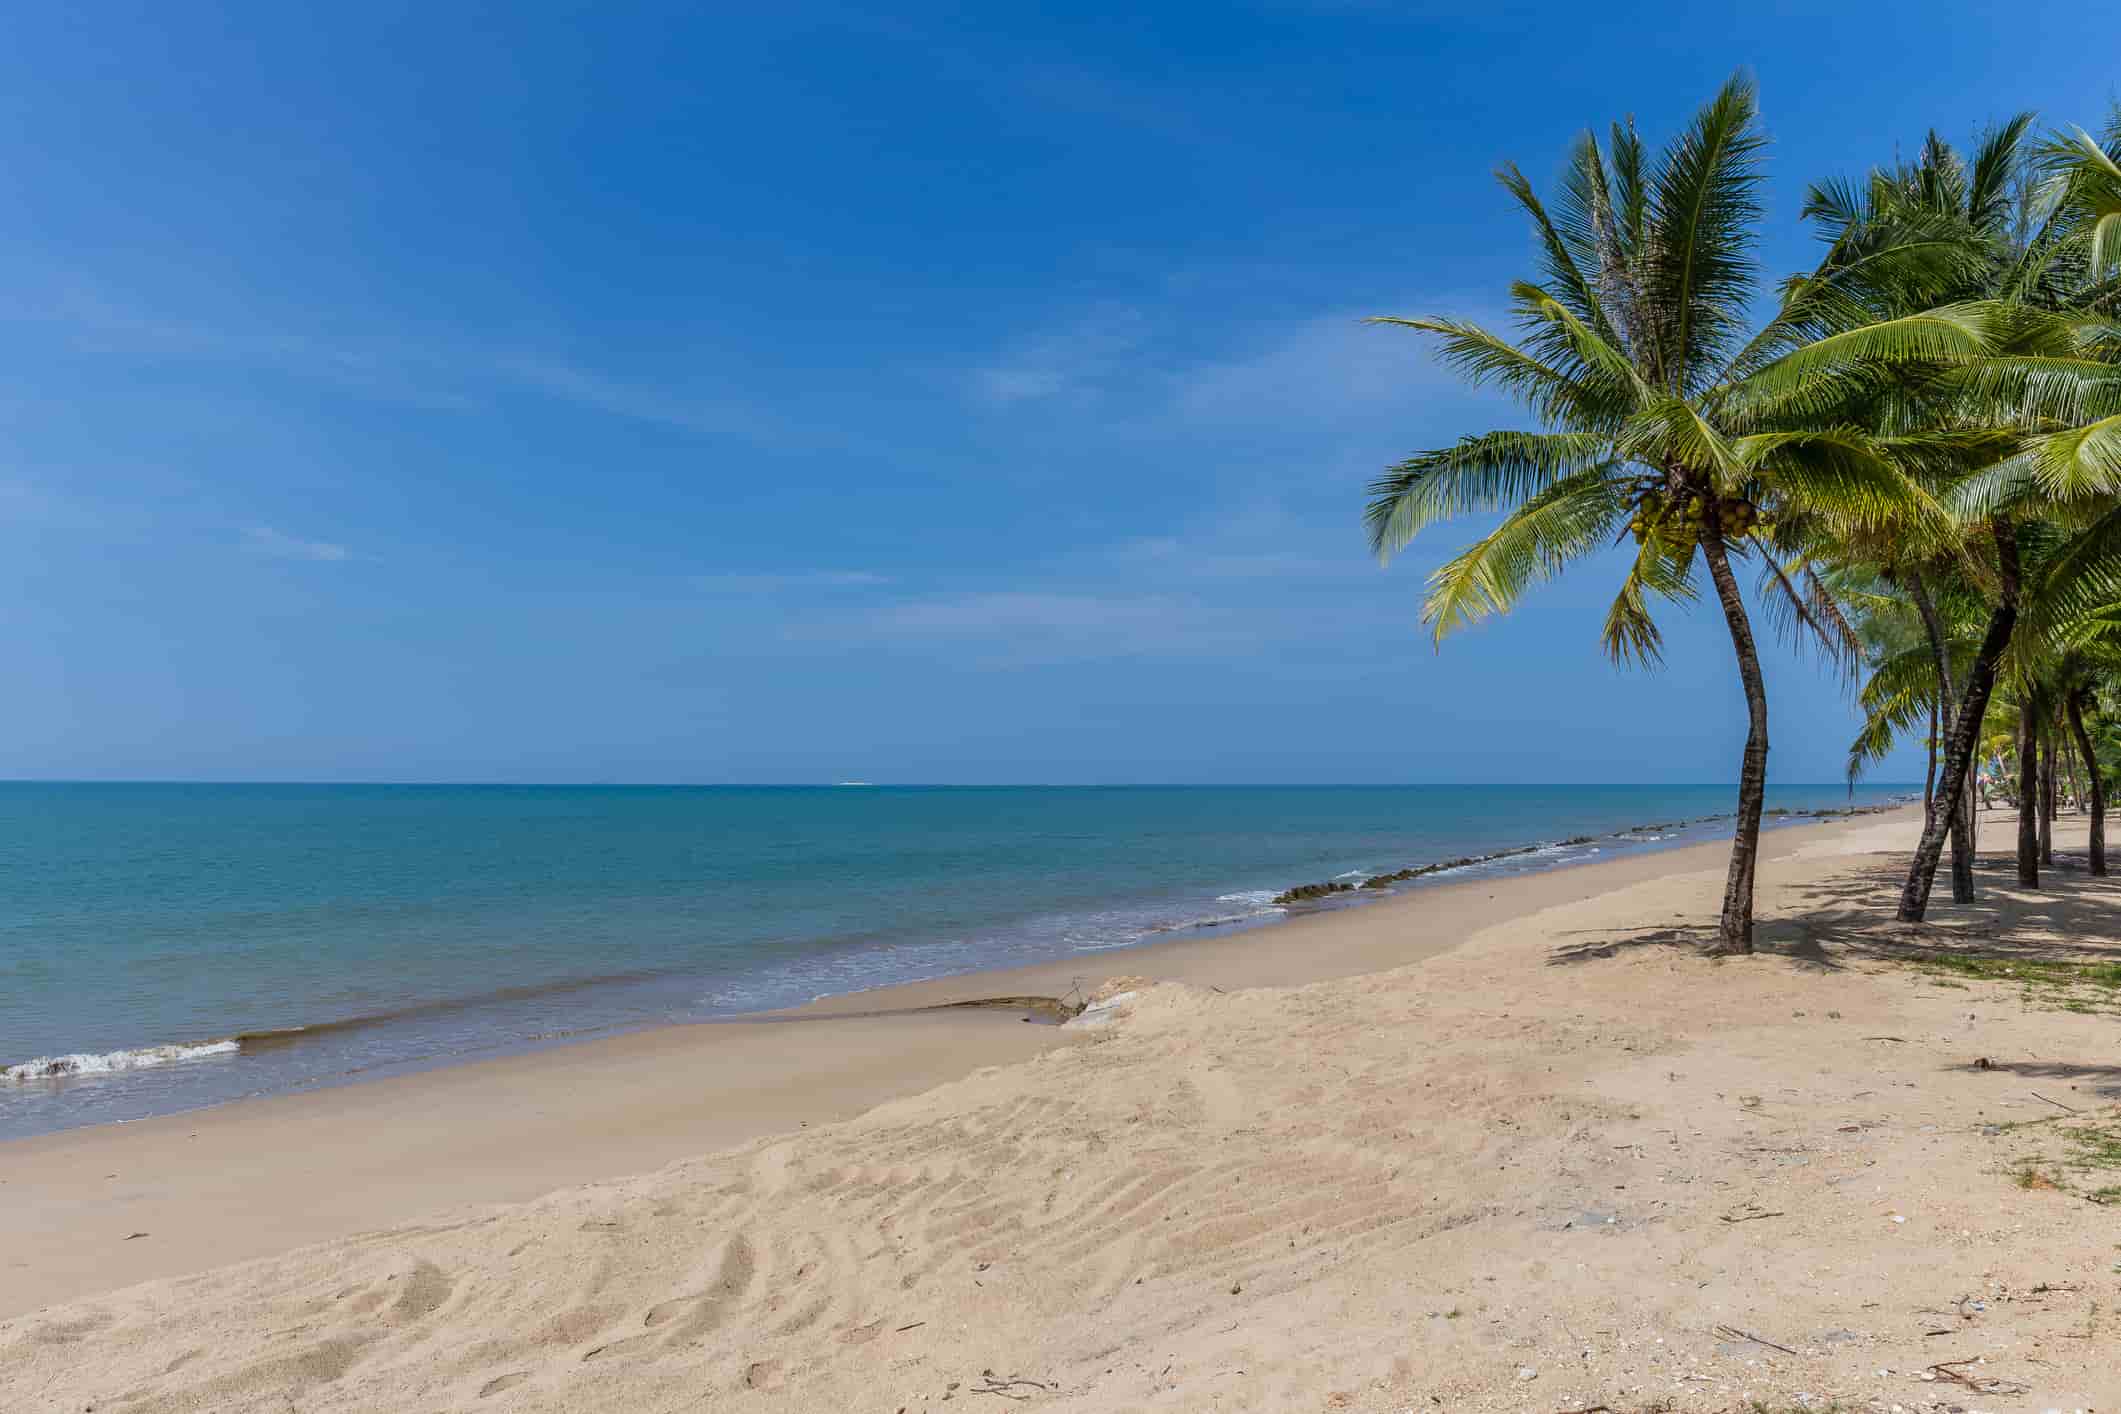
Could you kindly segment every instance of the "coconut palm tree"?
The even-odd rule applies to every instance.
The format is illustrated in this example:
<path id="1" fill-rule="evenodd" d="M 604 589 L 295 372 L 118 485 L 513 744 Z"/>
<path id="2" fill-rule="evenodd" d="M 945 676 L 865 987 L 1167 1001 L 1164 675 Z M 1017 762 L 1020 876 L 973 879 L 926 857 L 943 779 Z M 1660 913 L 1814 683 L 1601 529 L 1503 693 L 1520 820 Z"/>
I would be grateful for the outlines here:
<path id="1" fill-rule="evenodd" d="M 1775 542 L 1777 517 L 1812 517 L 1845 526 L 1899 527 L 1922 543 L 1950 538 L 1950 519 L 1901 469 L 1891 444 L 1839 416 L 1847 401 L 1869 395 L 1903 359 L 1963 361 L 1986 347 L 1979 312 L 1948 308 L 1874 321 L 1868 296 L 1881 281 L 1909 281 L 1954 251 L 1900 238 L 1899 232 L 1787 291 L 1773 320 L 1751 329 L 1763 140 L 1750 81 L 1732 78 L 1661 153 L 1650 154 L 1630 123 L 1615 124 L 1608 145 L 1587 133 L 1577 142 L 1551 210 L 1513 165 L 1497 176 L 1533 223 L 1543 278 L 1512 286 L 1516 341 L 1450 317 L 1378 319 L 1436 337 L 1443 360 L 1471 380 L 1511 392 L 1541 423 L 1539 430 L 1492 430 L 1407 458 L 1374 481 L 1366 519 L 1373 549 L 1387 559 L 1431 523 L 1466 512 L 1508 510 L 1499 526 L 1432 573 L 1422 613 L 1437 637 L 1513 606 L 1531 586 L 1630 537 L 1636 545 L 1604 622 L 1603 648 L 1618 664 L 1655 664 L 1662 653 L 1652 602 L 1695 599 L 1704 567 L 1727 626 L 1749 715 L 1733 844 L 1715 951 L 1752 950 L 1754 878 L 1769 745 L 1767 702 L 1752 619 L 1732 564 Z M 1847 655 L 1854 640 L 1821 620 L 1798 585 L 1771 577 L 1767 588 L 1830 655 Z"/>
<path id="2" fill-rule="evenodd" d="M 2034 637 L 2019 656 L 2027 658 L 2071 622 L 2121 599 L 2121 334 L 2112 321 L 2121 299 L 2121 117 L 2097 140 L 2080 130 L 2041 152 L 2047 178 L 2022 190 L 2017 220 L 1996 267 L 1988 356 L 1942 371 L 1923 392 L 1941 421 L 2014 428 L 2011 452 L 1953 488 L 1953 510 L 1995 543 L 1994 565 L 1976 564 L 1977 578 L 1995 585 L 1990 620 L 1968 675 L 1945 754 L 1947 770 L 1970 761 L 1995 676 L 2016 632 Z M 1910 865 L 1897 916 L 1903 921 L 1921 921 L 1942 845 L 1942 822 L 1930 819 Z M 2020 878 L 2037 872 L 2037 827 L 2029 847 L 2021 814 Z M 2021 574 L 2021 562 L 2035 546 L 2041 562 L 2036 583 Z"/>
<path id="3" fill-rule="evenodd" d="M 2084 801 L 2089 815 L 2088 863 L 2091 875 L 2104 878 L 2108 873 L 2105 842 L 2106 796 L 2099 755 L 2095 747 L 2093 731 L 2087 726 L 2087 713 L 2097 717 L 2099 685 L 2121 680 L 2121 647 L 2105 641 L 2095 649 L 2081 650 L 2064 661 L 2064 706 L 2068 727 L 2086 772 Z"/>
<path id="4" fill-rule="evenodd" d="M 1834 251 L 1857 253 L 1906 241 L 1935 242 L 1953 257 L 1926 269 L 1950 282 L 1874 286 L 1874 317 L 1900 316 L 1942 301 L 1989 301 L 2011 282 L 2015 236 L 2023 229 L 2030 113 L 2021 113 L 1978 139 L 1970 161 L 1932 130 L 1915 160 L 1872 171 L 1864 182 L 1826 181 L 1810 188 L 1804 210 Z M 1928 737 L 1933 776 L 1939 741 L 1952 735 L 1960 698 L 1947 625 L 1940 605 L 1964 579 L 1966 548 L 1924 555 L 1897 534 L 1871 534 L 1863 544 L 1832 547 L 1840 564 L 1863 564 L 1878 572 L 1918 618 L 1936 684 L 1926 706 L 1934 720 Z M 1962 417 L 1920 383 L 1892 383 L 1880 389 L 1871 406 L 1851 413 L 1881 431 L 1926 426 L 1955 429 L 1959 435 L 1909 470 L 1937 488 L 2016 448 L 2009 430 Z M 1946 778 L 1942 792 L 1925 790 L 1926 825 L 1943 818 L 1950 836 L 1954 901 L 1974 901 L 1972 759 L 1957 776 Z M 1892 733 L 1874 712 L 1851 760 L 1852 775 L 1865 762 L 1865 746 L 1889 743 Z"/>

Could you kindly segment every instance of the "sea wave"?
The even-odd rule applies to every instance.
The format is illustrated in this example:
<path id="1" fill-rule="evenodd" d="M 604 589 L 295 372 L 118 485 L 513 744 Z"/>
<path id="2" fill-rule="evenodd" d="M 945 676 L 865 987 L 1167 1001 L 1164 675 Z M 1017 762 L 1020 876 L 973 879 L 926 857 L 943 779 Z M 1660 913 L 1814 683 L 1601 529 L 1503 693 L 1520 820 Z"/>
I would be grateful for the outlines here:
<path id="1" fill-rule="evenodd" d="M 1215 901 L 1229 903 L 1243 903 L 1259 906 L 1271 905 L 1277 896 L 1279 891 L 1271 889 L 1257 889 L 1217 895 Z"/>
<path id="2" fill-rule="evenodd" d="M 1252 922 L 1263 917 L 1282 914 L 1287 910 L 1280 907 L 1262 906 L 1243 913 L 1208 915 L 1153 925 L 1146 929 L 1147 934 L 1160 934 L 1230 926 Z"/>
<path id="3" fill-rule="evenodd" d="M 26 1083 L 38 1080 L 131 1071 L 219 1055 L 235 1054 L 242 1048 L 236 1039 L 221 1039 L 201 1043 L 168 1044 L 98 1053 L 79 1053 L 41 1057 L 0 1068 L 0 1080 L 17 1083 Z"/>

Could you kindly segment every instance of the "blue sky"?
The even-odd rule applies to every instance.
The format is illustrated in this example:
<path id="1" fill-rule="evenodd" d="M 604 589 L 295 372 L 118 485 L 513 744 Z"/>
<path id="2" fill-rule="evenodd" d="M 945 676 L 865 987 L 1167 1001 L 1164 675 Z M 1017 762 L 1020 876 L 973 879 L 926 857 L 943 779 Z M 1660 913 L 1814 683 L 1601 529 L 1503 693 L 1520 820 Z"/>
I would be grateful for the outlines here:
<path id="1" fill-rule="evenodd" d="M 1778 274 L 1810 258 L 1794 209 L 1803 182 L 2023 108 L 2091 123 L 2110 100 L 2110 64 L 2080 10 L 1964 4 L 1772 7 L 1290 4 L 1149 7 L 280 4 L 34 6 L 17 13 L 0 64 L 0 655 L 0 775 L 98 778 L 793 781 L 1723 780 L 1732 776 L 1744 725 L 1726 637 L 1711 611 L 1674 619 L 1664 672 L 1616 673 L 1594 643 L 1614 575 L 1590 564 L 1512 618 L 1431 648 L 1416 621 L 1422 573 L 1480 527 L 1445 526 L 1386 571 L 1362 553 L 1362 486 L 1388 460 L 1515 415 L 1433 370 L 1413 335 L 1357 325 L 1370 312 L 1491 314 L 1532 258 L 1491 170 L 1506 158 L 1547 180 L 1576 130 L 1630 112 L 1660 140 L 1736 66 L 1756 72 L 1774 141 L 1767 263 Z M 1835 683 L 1779 653 L 1770 675 L 1777 780 L 1835 780 L 1854 719 Z"/>

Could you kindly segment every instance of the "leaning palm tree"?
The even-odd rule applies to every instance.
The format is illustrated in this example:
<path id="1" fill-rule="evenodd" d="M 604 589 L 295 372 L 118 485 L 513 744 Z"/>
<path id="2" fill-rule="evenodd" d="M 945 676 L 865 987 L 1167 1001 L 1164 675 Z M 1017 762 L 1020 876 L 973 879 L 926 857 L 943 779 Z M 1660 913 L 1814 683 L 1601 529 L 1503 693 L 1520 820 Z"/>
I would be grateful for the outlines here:
<path id="1" fill-rule="evenodd" d="M 1463 512 L 1508 509 L 1501 525 L 1433 573 L 1422 614 L 1437 636 L 1511 607 L 1531 585 L 1632 536 L 1636 548 L 1605 620 L 1603 647 L 1618 664 L 1656 664 L 1662 652 L 1652 601 L 1691 601 L 1704 566 L 1728 629 L 1749 714 L 1733 847 L 1714 952 L 1752 950 L 1754 878 L 1768 754 L 1768 708 L 1752 621 L 1731 562 L 1775 537 L 1779 518 L 1951 533 L 1948 518 L 1900 469 L 1892 446 L 1841 415 L 1850 401 L 1868 396 L 1900 359 L 1962 360 L 1985 346 L 1978 314 L 1949 308 L 1878 321 L 1861 295 L 1880 281 L 1906 282 L 1953 251 L 1915 241 L 1886 242 L 1787 290 L 1777 316 L 1748 338 L 1763 148 L 1751 82 L 1735 76 L 1660 154 L 1648 154 L 1631 124 L 1616 124 L 1607 148 L 1589 133 L 1578 141 L 1551 212 L 1513 165 L 1497 175 L 1533 222 L 1544 278 L 1512 287 L 1518 340 L 1448 317 L 1379 319 L 1438 337 L 1443 359 L 1475 383 L 1493 383 L 1513 394 L 1544 424 L 1539 431 L 1491 430 L 1406 459 L 1375 481 L 1366 518 L 1374 551 L 1387 559 L 1429 524 Z M 1836 656 L 1853 647 L 1786 578 L 1763 583 Z"/>

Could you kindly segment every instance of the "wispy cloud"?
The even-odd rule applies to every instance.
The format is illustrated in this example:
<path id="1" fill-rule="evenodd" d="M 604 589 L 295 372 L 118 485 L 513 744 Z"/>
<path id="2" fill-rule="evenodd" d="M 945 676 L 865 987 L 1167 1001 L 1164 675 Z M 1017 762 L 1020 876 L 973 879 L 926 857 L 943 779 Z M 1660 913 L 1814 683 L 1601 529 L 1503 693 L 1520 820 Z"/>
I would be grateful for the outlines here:
<path id="1" fill-rule="evenodd" d="M 858 628 L 866 635 L 953 644 L 991 664 L 1016 665 L 1109 659 L 1218 657 L 1253 645 L 1256 635 L 1220 608 L 1186 596 L 1036 590 L 1002 590 L 902 600 L 866 616 Z"/>
<path id="2" fill-rule="evenodd" d="M 991 360 L 971 369 L 966 384 L 974 400 L 996 407 L 1056 400 L 1082 402 L 1096 398 L 1134 362 L 1148 333 L 1148 321 L 1137 311 L 1121 305 L 1101 304 L 1052 329 L 1017 340 L 996 351 Z"/>
<path id="3" fill-rule="evenodd" d="M 254 553 L 275 558 L 315 562 L 340 562 L 354 558 L 346 546 L 332 542 L 295 537 L 269 526 L 260 525 L 246 528 L 243 538 L 244 547 Z"/>
<path id="4" fill-rule="evenodd" d="M 892 582 L 889 576 L 867 571 L 851 570 L 810 569 L 806 570 L 756 572 L 721 572 L 693 576 L 690 582 L 697 588 L 714 593 L 756 594 L 809 589 L 853 588 L 883 586 Z"/>
<path id="5" fill-rule="evenodd" d="M 1409 332 L 1364 324 L 1360 312 L 1348 311 L 1309 318 L 1272 330 L 1248 348 L 1176 371 L 1169 382 L 1173 409 L 1184 417 L 1223 424 L 1292 415 L 1341 416 L 1402 408 L 1435 378 L 1426 350 Z"/>
<path id="6" fill-rule="evenodd" d="M 76 281 L 57 295 L 16 309 L 15 316 L 54 328 L 72 347 L 84 353 L 172 361 L 215 362 L 268 368 L 274 373 L 324 382 L 368 398 L 440 410 L 474 410 L 509 392 L 526 393 L 615 418 L 764 444 L 783 445 L 798 434 L 790 422 L 725 390 L 703 391 L 700 374 L 682 369 L 654 379 L 622 378 L 547 351 L 406 333 L 323 331 L 235 325 L 170 317 Z"/>
<path id="7" fill-rule="evenodd" d="M 736 435 L 758 444 L 785 442 L 791 431 L 785 420 L 739 401 L 630 382 L 544 355 L 511 353 L 488 356 L 492 373 L 521 386 L 580 407 L 637 422 L 663 425 L 713 435 Z"/>
<path id="8" fill-rule="evenodd" d="M 1231 330 L 1207 350 L 1176 316 L 1157 321 L 1135 308 L 1101 304 L 1004 345 L 968 372 L 965 386 L 974 401 L 999 410 L 1041 403 L 1104 404 L 1107 414 L 1196 426 L 1227 428 L 1394 415 L 1446 386 L 1462 397 L 1462 385 L 1434 364 L 1429 347 L 1407 331 L 1364 324 L 1377 309 L 1349 308 Z"/>

